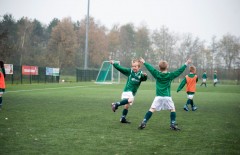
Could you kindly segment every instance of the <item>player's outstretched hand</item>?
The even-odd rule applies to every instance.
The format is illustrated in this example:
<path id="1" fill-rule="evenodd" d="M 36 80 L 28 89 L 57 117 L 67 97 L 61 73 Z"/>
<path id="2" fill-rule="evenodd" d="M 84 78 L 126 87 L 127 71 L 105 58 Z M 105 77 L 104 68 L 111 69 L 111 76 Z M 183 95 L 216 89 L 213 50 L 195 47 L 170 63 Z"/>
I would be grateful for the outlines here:
<path id="1" fill-rule="evenodd" d="M 147 73 L 143 73 L 144 76 L 147 76 Z"/>
<path id="2" fill-rule="evenodd" d="M 141 56 L 140 59 L 139 59 L 141 63 L 145 63 L 145 61 Z"/>
<path id="3" fill-rule="evenodd" d="M 109 60 L 110 65 L 111 64 L 114 64 L 114 60 Z"/>
<path id="4" fill-rule="evenodd" d="M 187 65 L 191 63 L 193 61 L 189 58 L 186 62 L 185 64 Z"/>

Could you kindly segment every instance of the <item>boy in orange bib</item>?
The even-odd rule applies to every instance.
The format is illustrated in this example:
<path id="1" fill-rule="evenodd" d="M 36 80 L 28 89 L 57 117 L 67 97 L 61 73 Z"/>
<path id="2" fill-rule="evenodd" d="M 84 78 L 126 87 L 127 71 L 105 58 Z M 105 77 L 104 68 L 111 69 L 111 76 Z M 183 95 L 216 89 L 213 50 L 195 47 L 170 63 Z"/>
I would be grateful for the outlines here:
<path id="1" fill-rule="evenodd" d="M 198 80 L 198 76 L 196 74 L 196 67 L 194 66 L 190 66 L 189 71 L 190 69 L 190 73 L 187 75 L 185 77 L 180 84 L 177 90 L 178 93 L 185 85 L 186 83 L 186 91 L 188 100 L 187 101 L 185 105 L 184 104 L 184 109 L 185 111 L 189 111 L 188 106 L 190 103 L 192 110 L 193 111 L 197 110 L 197 107 L 194 105 L 193 98 L 196 91 L 196 84 Z"/>
<path id="2" fill-rule="evenodd" d="M 5 86 L 6 88 L 5 83 L 5 78 L 6 74 L 5 73 L 4 62 L 2 61 L 0 61 L 0 111 L 2 108 L 2 96 L 5 91 Z"/>

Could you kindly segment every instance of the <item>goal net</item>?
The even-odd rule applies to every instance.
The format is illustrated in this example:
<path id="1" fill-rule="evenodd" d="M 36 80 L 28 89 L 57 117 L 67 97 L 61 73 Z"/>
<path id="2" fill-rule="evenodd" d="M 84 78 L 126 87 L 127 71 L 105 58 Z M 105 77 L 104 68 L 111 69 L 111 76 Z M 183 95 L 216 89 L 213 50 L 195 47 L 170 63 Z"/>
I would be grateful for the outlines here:
<path id="1" fill-rule="evenodd" d="M 96 82 L 94 83 L 103 84 L 107 84 L 120 83 L 120 72 L 114 68 L 112 64 L 109 63 L 109 61 L 104 61 L 102 64 L 96 79 Z M 119 61 L 115 61 L 116 64 L 116 62 L 120 64 L 120 62 Z"/>

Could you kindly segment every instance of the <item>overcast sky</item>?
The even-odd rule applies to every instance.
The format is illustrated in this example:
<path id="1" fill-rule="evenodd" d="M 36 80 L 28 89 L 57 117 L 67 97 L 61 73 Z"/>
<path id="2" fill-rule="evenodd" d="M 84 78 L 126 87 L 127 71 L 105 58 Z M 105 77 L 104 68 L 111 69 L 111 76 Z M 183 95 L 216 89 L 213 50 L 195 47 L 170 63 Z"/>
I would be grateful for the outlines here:
<path id="1" fill-rule="evenodd" d="M 150 30 L 160 29 L 163 25 L 168 28 L 170 32 L 181 33 L 192 33 L 194 37 L 198 36 L 200 39 L 209 41 L 213 35 L 216 35 L 218 39 L 228 33 L 240 37 L 240 0 L 90 0 L 90 16 L 94 17 L 96 21 L 98 21 L 110 29 L 115 24 L 123 25 L 127 23 L 132 23 L 137 27 L 143 24 L 147 26 Z M 45 24 L 49 24 L 52 19 L 55 18 L 61 19 L 65 17 L 71 17 L 73 21 L 82 20 L 87 13 L 87 6 L 88 0 L 0 0 L 0 14 L 1 16 L 7 13 L 12 14 L 15 19 L 17 20 L 24 16 L 32 19 L 36 19 Z"/>

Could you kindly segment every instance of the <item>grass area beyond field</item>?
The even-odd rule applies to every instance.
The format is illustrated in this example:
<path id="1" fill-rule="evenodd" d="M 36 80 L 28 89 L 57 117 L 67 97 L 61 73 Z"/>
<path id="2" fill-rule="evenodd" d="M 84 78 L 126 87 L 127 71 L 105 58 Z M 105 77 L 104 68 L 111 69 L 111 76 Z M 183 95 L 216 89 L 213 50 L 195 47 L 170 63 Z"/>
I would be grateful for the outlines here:
<path id="1" fill-rule="evenodd" d="M 72 83 L 50 84 L 14 85 L 8 85 L 7 91 L 3 97 L 3 109 L 0 113 L 0 155 L 29 154 L 45 154 L 52 155 L 56 154 L 73 155 L 77 155 L 81 154 L 86 155 L 144 155 L 155 154 L 168 155 L 166 154 L 199 155 L 224 154 L 229 155 L 240 154 L 240 125 L 239 121 L 240 115 L 240 86 L 234 85 L 217 85 L 217 88 L 210 85 L 207 88 L 198 86 L 194 101 L 199 110 L 186 112 L 182 108 L 186 101 L 186 93 L 183 91 L 176 93 L 178 84 L 172 84 L 172 97 L 176 107 L 177 113 L 177 122 L 182 131 L 173 131 L 169 129 L 169 111 L 155 112 L 144 130 L 137 129 L 145 114 L 148 110 L 155 96 L 155 83 L 147 82 L 141 84 L 133 105 L 131 106 L 127 117 L 131 124 L 121 124 L 119 121 L 122 111 L 122 106 L 113 114 L 110 105 L 112 102 L 119 101 L 125 83 L 117 85 L 98 85 L 90 83 Z"/>

